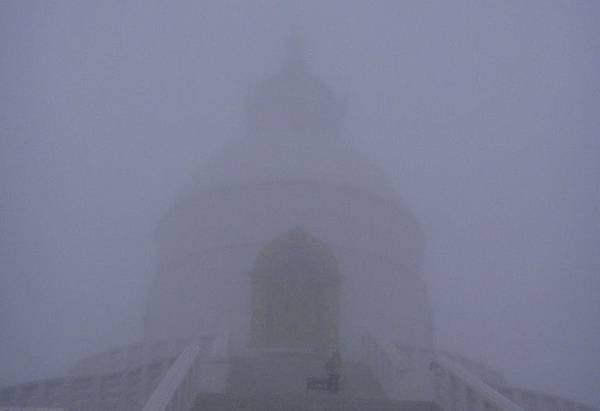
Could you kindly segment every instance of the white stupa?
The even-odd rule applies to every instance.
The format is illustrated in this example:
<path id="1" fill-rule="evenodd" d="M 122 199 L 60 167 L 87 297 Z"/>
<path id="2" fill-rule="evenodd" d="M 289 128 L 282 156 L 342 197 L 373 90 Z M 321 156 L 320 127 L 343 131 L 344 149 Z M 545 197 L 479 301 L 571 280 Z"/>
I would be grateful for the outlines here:
<path id="1" fill-rule="evenodd" d="M 543 411 L 549 409 L 595 411 L 592 407 L 553 395 L 516 387 L 496 371 L 476 361 L 432 348 L 432 318 L 420 265 L 424 239 L 416 221 L 378 170 L 348 144 L 340 132 L 344 106 L 331 89 L 309 70 L 298 37 L 290 40 L 282 70 L 260 83 L 247 97 L 247 134 L 234 140 L 199 173 L 195 186 L 178 200 L 160 223 L 157 232 L 159 264 L 147 303 L 144 340 L 79 359 L 64 376 L 18 384 L 0 389 L 0 411 L 41 409 L 98 411 L 115 410 L 170 411 L 207 410 L 401 410 Z M 323 380 L 323 357 L 337 351 L 344 353 L 334 391 L 329 384 L 331 373 Z M 332 392 L 311 392 L 315 388 Z"/>
<path id="2" fill-rule="evenodd" d="M 379 169 L 370 163 L 339 134 L 345 108 L 332 89 L 311 72 L 304 57 L 301 41 L 296 36 L 288 42 L 286 58 L 280 71 L 259 84 L 248 95 L 246 102 L 246 133 L 224 149 L 199 173 L 196 185 L 175 204 L 161 222 L 158 231 L 159 265 L 145 320 L 145 334 L 148 339 L 183 337 L 215 332 L 225 324 L 235 331 L 237 346 L 244 347 L 248 331 L 250 290 L 248 276 L 259 251 L 268 241 L 297 226 L 331 246 L 339 261 L 343 282 L 340 308 L 342 344 L 350 345 L 363 330 L 411 345 L 430 348 L 432 343 L 432 325 L 430 308 L 420 270 L 423 235 L 414 217 L 391 188 Z"/>

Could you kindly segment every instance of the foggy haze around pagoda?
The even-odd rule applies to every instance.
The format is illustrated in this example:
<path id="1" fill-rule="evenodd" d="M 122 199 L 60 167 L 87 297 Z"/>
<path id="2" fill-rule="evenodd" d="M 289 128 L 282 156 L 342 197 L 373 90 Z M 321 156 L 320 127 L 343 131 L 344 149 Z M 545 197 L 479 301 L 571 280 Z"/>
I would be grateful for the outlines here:
<path id="1" fill-rule="evenodd" d="M 332 88 L 346 110 L 338 131 L 341 150 L 364 153 L 358 161 L 378 165 L 367 170 L 342 164 L 346 156 L 323 158 L 331 173 L 318 172 L 317 180 L 345 175 L 352 184 L 401 196 L 424 232 L 422 273 L 432 306 L 436 345 L 488 362 L 522 385 L 600 404 L 592 382 L 600 380 L 598 313 L 598 200 L 598 124 L 592 113 L 597 104 L 597 30 L 598 8 L 592 5 L 555 3 L 541 10 L 531 5 L 467 5 L 463 7 L 383 4 L 368 8 L 360 4 L 308 3 L 303 6 L 204 3 L 200 5 L 161 6 L 56 4 L 29 6 L 7 1 L 2 7 L 4 64 L 0 81 L 8 96 L 3 102 L 3 171 L 2 244 L 0 378 L 1 385 L 58 374 L 85 354 L 143 338 L 146 305 L 157 266 L 156 225 L 198 184 L 218 185 L 231 177 L 254 178 L 241 162 L 210 168 L 231 150 L 240 150 L 236 157 L 259 161 L 273 147 L 271 142 L 252 152 L 238 141 L 248 138 L 244 99 L 258 79 L 270 78 L 281 67 L 283 41 L 290 32 L 291 20 L 301 20 L 306 39 L 306 59 L 313 72 Z M 290 154 L 291 163 L 316 146 L 304 139 Z M 387 311 L 401 313 L 400 304 Z"/>

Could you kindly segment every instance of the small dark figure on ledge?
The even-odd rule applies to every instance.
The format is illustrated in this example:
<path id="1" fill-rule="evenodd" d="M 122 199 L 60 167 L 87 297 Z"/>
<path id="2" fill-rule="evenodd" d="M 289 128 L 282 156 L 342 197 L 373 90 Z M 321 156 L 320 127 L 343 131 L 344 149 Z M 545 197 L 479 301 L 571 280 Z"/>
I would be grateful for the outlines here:
<path id="1" fill-rule="evenodd" d="M 327 362 L 325 366 L 328 378 L 329 384 L 329 391 L 336 393 L 339 391 L 340 370 L 341 366 L 341 357 L 340 353 L 336 349 L 333 353 L 331 357 Z"/>
<path id="2" fill-rule="evenodd" d="M 325 365 L 325 369 L 327 374 L 326 378 L 309 377 L 306 382 L 306 390 L 323 390 L 335 393 L 339 392 L 339 387 L 341 363 L 342 362 L 340 353 L 336 349 Z"/>

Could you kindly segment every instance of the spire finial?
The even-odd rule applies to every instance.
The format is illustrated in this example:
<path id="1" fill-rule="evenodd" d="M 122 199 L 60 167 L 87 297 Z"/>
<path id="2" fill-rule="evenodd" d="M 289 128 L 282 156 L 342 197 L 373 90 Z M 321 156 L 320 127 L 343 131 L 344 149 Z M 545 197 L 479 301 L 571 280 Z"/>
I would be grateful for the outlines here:
<path id="1" fill-rule="evenodd" d="M 302 30 L 295 26 L 288 37 L 285 44 L 285 53 L 286 55 L 284 64 L 285 70 L 300 71 L 305 71 L 307 67 L 304 36 Z"/>

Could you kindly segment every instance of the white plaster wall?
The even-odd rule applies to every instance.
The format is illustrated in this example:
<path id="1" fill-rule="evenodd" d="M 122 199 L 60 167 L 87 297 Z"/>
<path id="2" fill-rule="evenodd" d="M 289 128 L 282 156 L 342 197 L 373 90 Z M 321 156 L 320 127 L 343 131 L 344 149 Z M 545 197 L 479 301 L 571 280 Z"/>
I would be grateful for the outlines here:
<path id="1" fill-rule="evenodd" d="M 248 274 L 260 249 L 268 241 L 294 227 L 301 227 L 330 245 L 339 260 L 344 281 L 342 287 L 342 337 L 349 342 L 366 327 L 395 340 L 426 347 L 431 345 L 431 316 L 425 288 L 419 273 L 419 258 L 423 245 L 423 237 L 412 215 L 390 197 L 375 195 L 364 189 L 316 182 L 287 180 L 244 185 L 233 185 L 193 193 L 177 204 L 163 221 L 158 232 L 159 268 L 154 288 L 150 297 L 146 319 L 146 336 L 151 339 L 180 337 L 216 331 L 226 322 L 237 331 L 235 337 L 241 345 L 248 330 L 250 289 Z"/>

